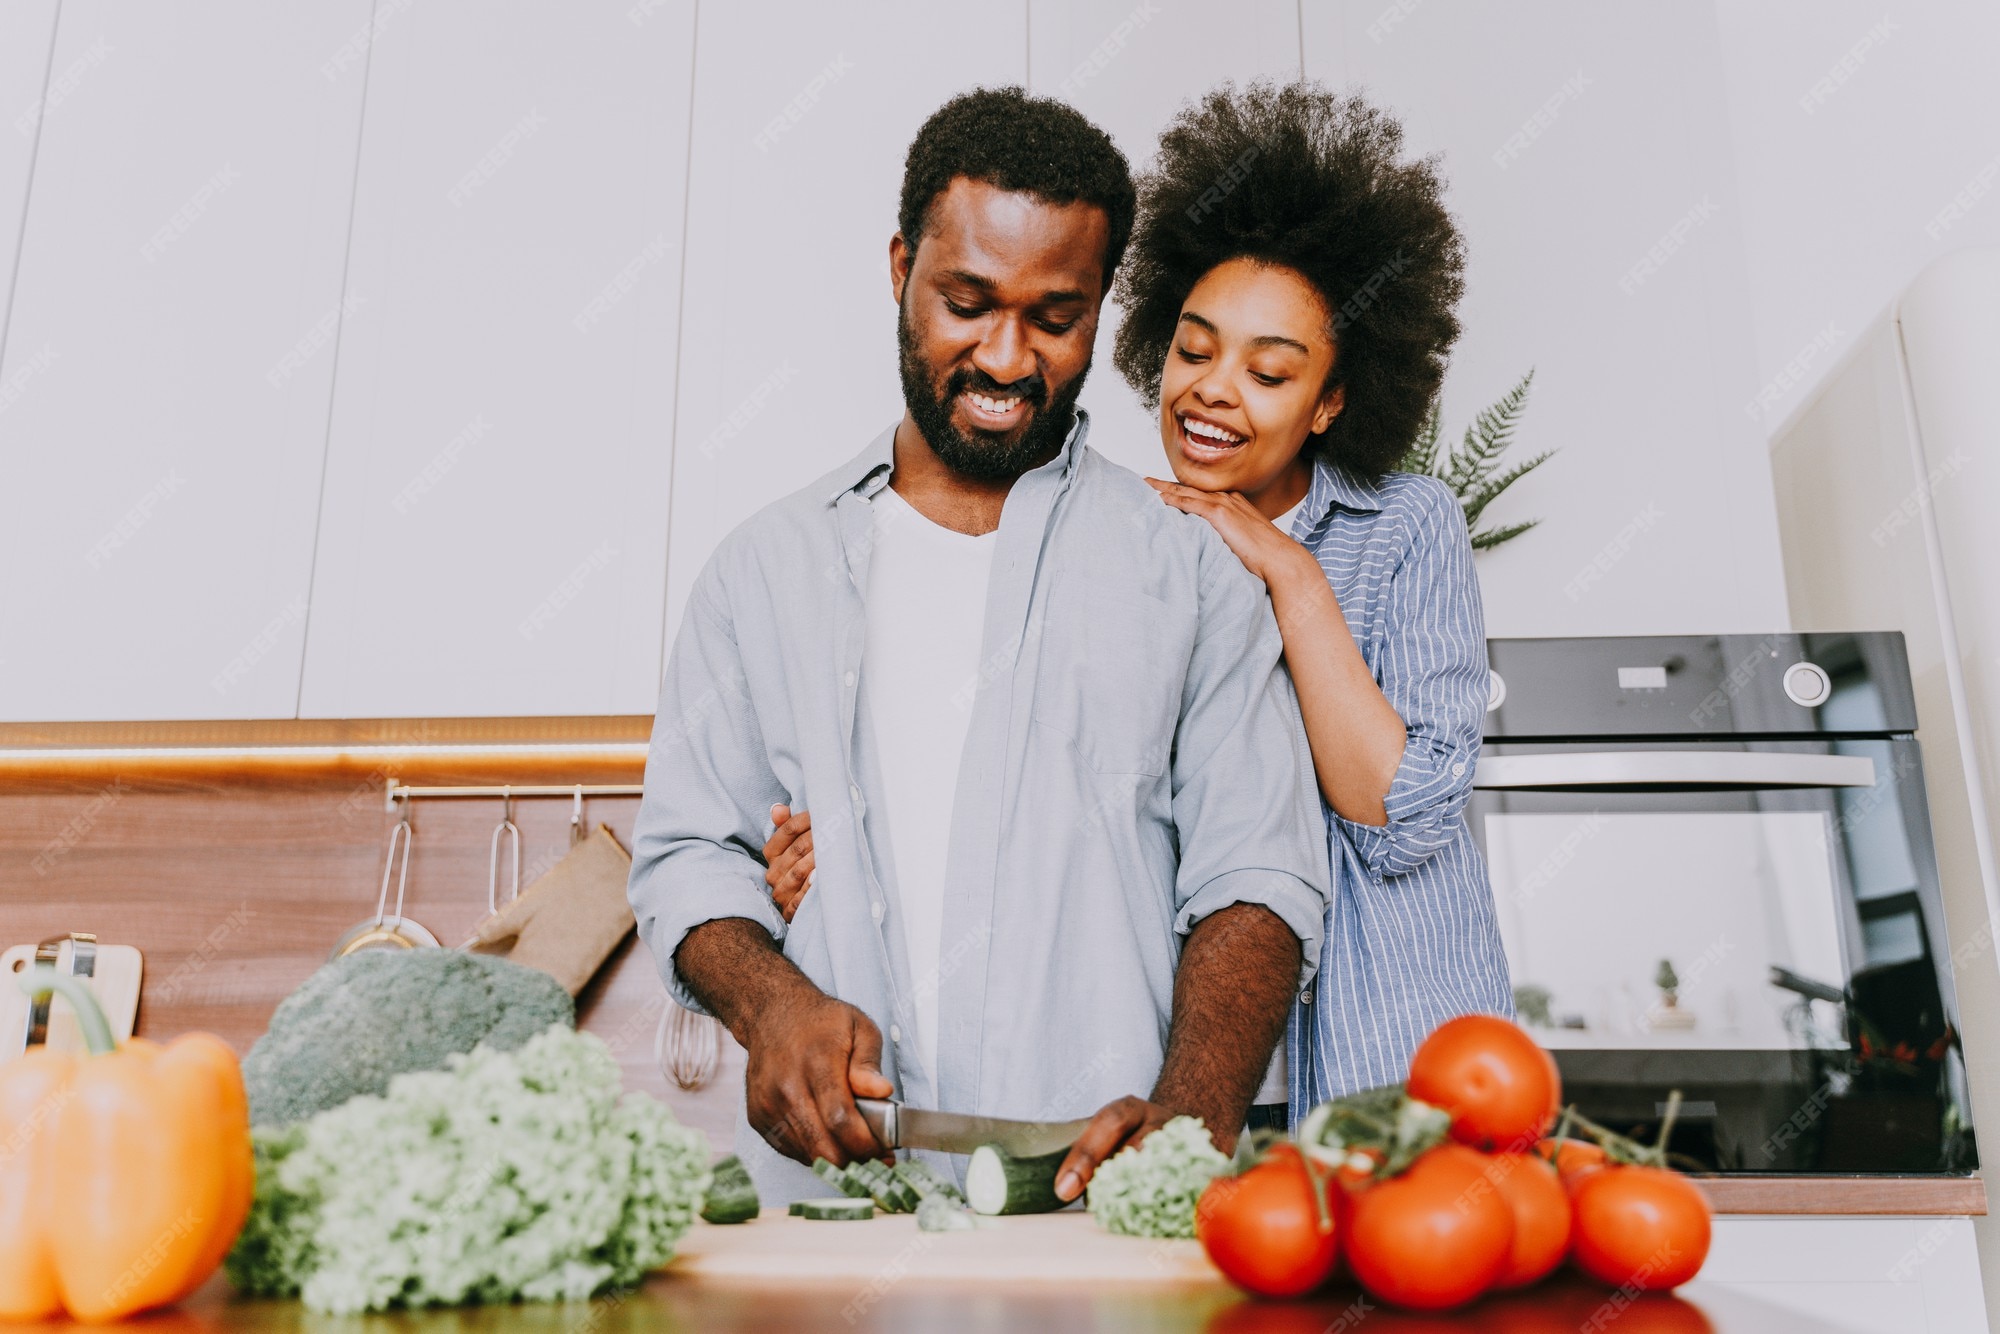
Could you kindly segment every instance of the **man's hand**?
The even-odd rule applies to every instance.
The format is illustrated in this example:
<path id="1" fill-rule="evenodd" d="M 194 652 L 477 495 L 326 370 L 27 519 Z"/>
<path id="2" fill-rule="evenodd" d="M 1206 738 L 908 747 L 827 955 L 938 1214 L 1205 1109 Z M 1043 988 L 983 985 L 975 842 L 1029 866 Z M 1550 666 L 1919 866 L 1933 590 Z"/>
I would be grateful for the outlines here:
<path id="1" fill-rule="evenodd" d="M 787 923 L 792 921 L 801 901 L 811 887 L 815 866 L 810 813 L 806 811 L 793 812 L 784 804 L 771 807 L 770 816 L 774 826 L 773 834 L 763 847 L 763 855 L 767 865 L 765 877 L 776 905 Z"/>
<path id="2" fill-rule="evenodd" d="M 1066 1156 L 1056 1176 L 1055 1193 L 1064 1201 L 1074 1200 L 1081 1194 L 1100 1165 L 1125 1147 L 1136 1144 L 1178 1114 L 1173 1110 L 1134 1096 L 1126 1096 L 1106 1105 L 1095 1114 Z"/>
<path id="3" fill-rule="evenodd" d="M 700 924 L 686 935 L 675 954 L 675 967 L 687 986 L 747 1050 L 746 1109 L 749 1122 L 775 1149 L 805 1164 L 820 1156 L 842 1166 L 855 1159 L 877 1157 L 884 1152 L 855 1106 L 854 1097 L 889 1098 L 894 1088 L 880 1070 L 882 1044 L 879 1031 L 863 1012 L 822 992 L 778 950 L 762 925 L 744 918 L 720 918 Z"/>
<path id="4" fill-rule="evenodd" d="M 751 1030 L 746 1075 L 746 1106 L 749 1123 L 777 1150 L 805 1164 L 821 1156 L 841 1167 L 854 1160 L 880 1157 L 885 1152 L 855 1106 L 855 1097 L 888 1098 L 894 1087 L 879 1069 L 882 1041 L 878 1028 L 856 1007 L 816 992 L 816 998 L 788 1011 L 770 1015 Z"/>

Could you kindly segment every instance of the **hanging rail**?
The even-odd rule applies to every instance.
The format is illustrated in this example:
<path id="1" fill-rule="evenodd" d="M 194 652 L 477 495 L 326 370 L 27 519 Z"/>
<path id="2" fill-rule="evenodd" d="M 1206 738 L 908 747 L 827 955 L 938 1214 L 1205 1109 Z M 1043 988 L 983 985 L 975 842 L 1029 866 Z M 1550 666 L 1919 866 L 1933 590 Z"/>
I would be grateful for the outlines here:
<path id="1" fill-rule="evenodd" d="M 385 788 L 385 809 L 394 812 L 398 800 L 444 798 L 569 797 L 633 796 L 643 794 L 642 784 L 554 784 L 441 786 L 413 786 L 392 782 Z"/>

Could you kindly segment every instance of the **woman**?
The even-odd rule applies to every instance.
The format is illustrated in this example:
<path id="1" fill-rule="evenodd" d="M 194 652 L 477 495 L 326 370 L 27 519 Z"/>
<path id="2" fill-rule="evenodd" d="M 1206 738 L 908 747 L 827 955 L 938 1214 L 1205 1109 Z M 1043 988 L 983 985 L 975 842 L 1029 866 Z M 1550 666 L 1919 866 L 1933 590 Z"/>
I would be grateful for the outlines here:
<path id="1" fill-rule="evenodd" d="M 1333 1095 L 1403 1079 L 1412 1050 L 1443 1019 L 1471 1011 L 1511 1014 L 1511 992 L 1486 869 L 1465 818 L 1488 691 L 1482 608 L 1463 511 L 1443 482 L 1392 469 L 1408 451 L 1439 389 L 1462 286 L 1463 249 L 1432 163 L 1402 160 L 1400 125 L 1363 101 L 1304 84 L 1219 90 L 1177 116 L 1140 188 L 1140 213 L 1116 295 L 1126 311 L 1114 363 L 1158 414 L 1174 482 L 1152 481 L 1163 502 L 1207 520 L 1270 593 L 1302 711 L 1327 820 L 1334 886 L 1316 982 L 1295 1006 L 1284 1049 L 1292 1117 Z M 1277 1121 L 1282 1083 L 1261 1093 L 1254 1121 Z"/>
<path id="2" fill-rule="evenodd" d="M 1332 1095 L 1402 1080 L 1413 1048 L 1442 1020 L 1466 1012 L 1511 1013 L 1511 994 L 1487 874 L 1465 818 L 1488 686 L 1481 601 L 1462 510 L 1442 482 L 1397 471 L 1438 391 L 1462 285 L 1462 246 L 1431 164 L 1401 160 L 1401 127 L 1366 103 L 1302 85 L 1219 90 L 1182 112 L 1164 134 L 1154 169 L 1142 179 L 1139 216 L 1115 294 L 1126 311 L 1114 363 L 1158 415 L 1174 482 L 1152 482 L 1164 502 L 1206 520 L 1269 590 L 1301 706 L 1325 809 L 1334 886 L 1315 985 L 1301 996 L 1251 1124 L 1282 1124 Z M 767 878 L 787 918 L 808 886 L 812 865 L 809 815 L 775 806 Z"/>

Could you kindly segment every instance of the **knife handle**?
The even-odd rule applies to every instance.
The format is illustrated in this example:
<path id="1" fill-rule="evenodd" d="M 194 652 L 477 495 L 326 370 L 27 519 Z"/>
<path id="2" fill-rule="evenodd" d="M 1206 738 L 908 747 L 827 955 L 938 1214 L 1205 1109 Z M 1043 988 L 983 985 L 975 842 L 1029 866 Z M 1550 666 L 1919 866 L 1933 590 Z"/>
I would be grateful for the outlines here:
<path id="1" fill-rule="evenodd" d="M 884 1148 L 893 1150 L 899 1146 L 898 1123 L 899 1104 L 893 1101 L 864 1098 L 856 1098 L 855 1103 L 863 1119 L 877 1140 Z"/>

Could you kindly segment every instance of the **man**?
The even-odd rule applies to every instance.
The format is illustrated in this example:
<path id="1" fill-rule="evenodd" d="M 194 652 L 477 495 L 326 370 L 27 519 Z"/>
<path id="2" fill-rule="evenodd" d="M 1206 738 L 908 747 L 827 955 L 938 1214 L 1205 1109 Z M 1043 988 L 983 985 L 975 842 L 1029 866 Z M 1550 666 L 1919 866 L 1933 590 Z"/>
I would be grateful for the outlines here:
<path id="1" fill-rule="evenodd" d="M 1102 1158 L 1177 1114 L 1201 1115 L 1220 1143 L 1232 1143 L 1317 948 L 1328 878 L 1309 757 L 1266 594 L 1206 524 L 1162 506 L 1141 480 L 1088 450 L 1077 409 L 1104 295 L 1131 230 L 1134 188 L 1110 139 L 1069 108 L 1012 89 L 963 95 L 933 114 L 910 147 L 891 264 L 907 414 L 856 458 L 732 532 L 697 581 L 665 677 L 635 842 L 630 894 L 641 931 L 676 999 L 717 1015 L 748 1050 L 742 1154 L 768 1203 L 825 1191 L 802 1163 L 879 1155 L 853 1099 L 896 1096 L 911 1105 L 1040 1120 L 1096 1115 L 1059 1174 L 1057 1193 L 1073 1199 Z M 774 905 L 758 855 L 774 805 L 812 808 L 815 888 L 789 924 Z"/>

